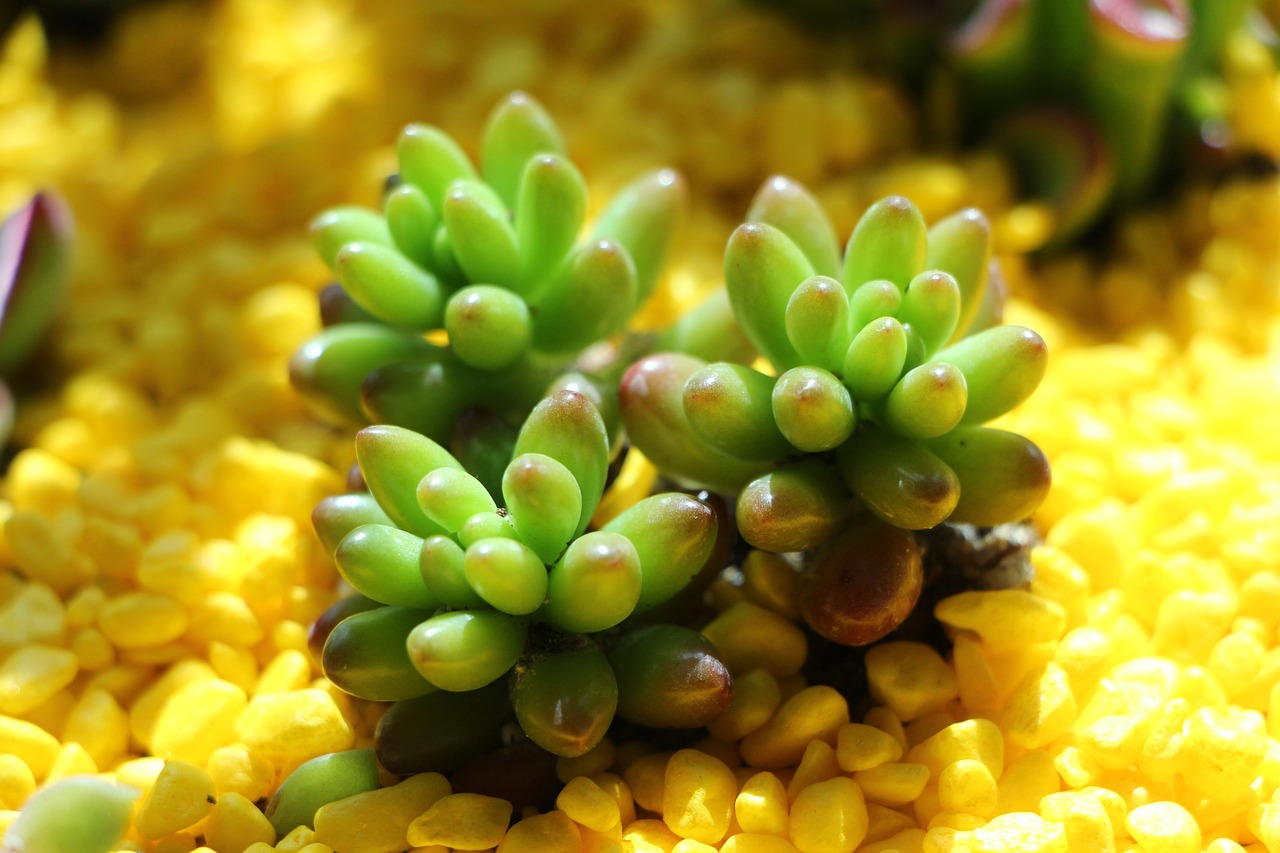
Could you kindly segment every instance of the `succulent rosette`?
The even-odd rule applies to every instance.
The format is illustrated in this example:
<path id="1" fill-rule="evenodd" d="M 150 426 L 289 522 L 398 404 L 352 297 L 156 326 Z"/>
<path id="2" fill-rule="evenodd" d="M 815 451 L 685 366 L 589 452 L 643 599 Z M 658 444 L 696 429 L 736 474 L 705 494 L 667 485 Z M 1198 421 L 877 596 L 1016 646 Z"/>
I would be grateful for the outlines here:
<path id="1" fill-rule="evenodd" d="M 779 552 L 804 551 L 824 544 L 853 516 L 865 510 L 887 525 L 907 530 L 927 529 L 945 521 L 990 525 L 1027 518 L 1045 496 L 1050 480 L 1045 456 L 1028 438 L 984 425 L 1029 397 L 1043 376 L 1047 355 L 1044 340 L 1031 329 L 1001 323 L 1001 286 L 993 276 L 988 222 L 978 210 L 962 210 L 928 228 L 918 209 L 901 196 L 876 202 L 858 222 L 842 256 L 832 226 L 812 195 L 790 179 L 768 180 L 725 249 L 726 286 L 734 312 L 750 341 L 770 363 L 770 371 L 667 352 L 635 363 L 621 382 L 620 405 L 631 441 L 662 470 L 679 479 L 737 493 L 736 520 L 742 537 L 757 548 Z"/>
<path id="2" fill-rule="evenodd" d="M 597 529 L 588 529 L 606 484 L 610 453 L 604 421 L 584 395 L 562 389 L 535 406 L 519 433 L 496 496 L 438 442 L 392 424 L 367 427 L 356 435 L 357 456 L 368 492 L 334 497 L 320 504 L 313 515 L 320 538 L 332 550 L 340 573 L 361 596 L 343 601 L 319 625 L 324 672 L 339 688 L 364 699 L 409 703 L 387 713 L 378 736 L 379 759 L 395 772 L 447 768 L 495 743 L 499 727 L 512 716 L 534 742 L 556 755 L 576 756 L 596 745 L 616 716 L 651 726 L 688 727 L 703 725 L 723 710 L 732 694 L 728 672 L 706 639 L 690 628 L 643 623 L 643 615 L 682 591 L 713 557 L 720 527 L 718 513 L 706 502 L 682 493 L 657 494 L 641 500 Z"/>
<path id="3" fill-rule="evenodd" d="M 386 191 L 382 211 L 347 205 L 323 212 L 311 223 L 315 246 L 339 283 L 324 295 L 321 312 L 327 326 L 300 349 L 291 363 L 292 382 L 323 414 L 347 422 L 397 424 L 447 443 L 456 420 L 470 407 L 483 404 L 517 423 L 541 397 L 548 381 L 591 344 L 616 335 L 655 286 L 683 203 L 683 180 L 670 168 L 649 172 L 622 189 L 600 213 L 584 237 L 589 202 L 586 182 L 565 153 L 560 131 L 542 107 L 530 96 L 514 92 L 493 110 L 483 134 L 479 169 L 451 136 L 428 124 L 409 124 L 398 141 L 399 170 Z"/>

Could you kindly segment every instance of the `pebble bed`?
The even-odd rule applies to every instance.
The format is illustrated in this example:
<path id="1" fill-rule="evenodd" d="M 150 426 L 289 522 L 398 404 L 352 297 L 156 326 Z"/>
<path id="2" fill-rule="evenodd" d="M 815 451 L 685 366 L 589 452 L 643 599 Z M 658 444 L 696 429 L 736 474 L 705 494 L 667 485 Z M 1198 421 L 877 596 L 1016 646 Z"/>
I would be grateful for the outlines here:
<path id="1" fill-rule="evenodd" d="M 1047 236 L 1048 212 L 1014 200 L 1009 177 L 991 155 L 929 156 L 905 98 L 890 84 L 851 70 L 846 54 L 745 3 L 644 0 L 586 6 L 566 0 L 514 6 L 497 20 L 482 5 L 331 0 L 171 1 L 137 6 L 96 51 L 48 47 L 35 20 L 23 20 L 0 46 L 0 212 L 47 185 L 64 194 L 78 221 L 73 294 L 41 356 L 41 380 L 24 389 L 0 511 L 0 834 L 38 788 L 70 775 L 101 772 L 142 790 L 123 849 L 161 853 L 392 853 L 396 851 L 834 853 L 1038 851 L 1280 851 L 1280 220 L 1280 180 L 1246 175 L 1187 185 L 1159 209 L 1126 216 L 1104 261 L 1072 255 L 1033 265 L 1025 255 Z M 877 645 L 865 659 L 873 707 L 853 719 L 845 697 L 800 675 L 808 649 L 783 572 L 768 557 L 748 562 L 743 585 L 716 587 L 717 616 L 705 630 L 736 672 L 735 702 L 694 747 L 667 753 L 643 742 L 611 742 L 556 767 L 563 784 L 553 811 L 513 815 L 509 802 L 451 790 L 445 777 L 427 772 L 323 807 L 314 824 L 279 838 L 259 807 L 293 768 L 316 755 L 370 745 L 380 707 L 351 700 L 321 678 L 306 649 L 307 625 L 336 598 L 337 575 L 310 532 L 311 507 L 341 489 L 353 455 L 349 433 L 312 420 L 287 384 L 287 356 L 319 326 L 314 297 L 326 278 L 305 234 L 308 218 L 328 204 L 375 203 L 401 125 L 429 120 L 473 147 L 489 106 L 515 87 L 533 92 L 556 117 L 597 199 L 641 169 L 672 164 L 688 176 L 692 205 L 671 275 L 640 321 L 660 325 L 693 294 L 718 283 L 721 246 L 765 175 L 784 172 L 813 187 L 845 235 L 868 202 L 891 191 L 910 196 L 930 220 L 970 203 L 988 210 L 1015 294 L 1008 318 L 1040 330 L 1053 353 L 1042 389 L 1004 422 L 1043 446 L 1054 468 L 1054 488 L 1033 521 L 1043 535 L 1029 588 L 963 592 L 936 604 L 952 652 L 908 640 Z M 1239 144 L 1280 155 L 1280 80 L 1267 52 L 1245 41 L 1232 47 L 1225 72 Z"/>

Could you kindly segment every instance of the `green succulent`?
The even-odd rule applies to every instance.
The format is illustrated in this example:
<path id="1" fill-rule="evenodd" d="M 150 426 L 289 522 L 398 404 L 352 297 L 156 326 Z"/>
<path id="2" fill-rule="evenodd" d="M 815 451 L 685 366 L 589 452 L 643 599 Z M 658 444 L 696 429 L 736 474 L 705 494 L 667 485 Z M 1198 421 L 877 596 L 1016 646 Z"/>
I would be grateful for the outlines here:
<path id="1" fill-rule="evenodd" d="M 645 174 L 619 192 L 583 237 L 588 207 L 587 184 L 565 154 L 560 132 L 542 107 L 530 96 L 514 92 L 495 108 L 484 130 L 479 171 L 453 138 L 431 125 L 409 124 L 398 141 L 399 172 L 386 193 L 381 212 L 349 205 L 322 212 L 311 224 L 316 248 L 340 284 L 329 293 L 322 311 L 328 326 L 301 348 L 291 363 L 291 378 L 301 393 L 326 415 L 347 422 L 397 424 L 447 443 L 462 412 L 481 404 L 517 423 L 540 398 L 548 382 L 589 346 L 618 334 L 656 283 L 683 204 L 683 180 L 669 168 Z M 443 330 L 448 344 L 426 337 Z"/>
<path id="2" fill-rule="evenodd" d="M 712 558 L 721 525 L 711 505 L 683 493 L 658 494 L 642 500 L 596 530 L 588 529 L 606 485 L 610 451 L 604 420 L 585 395 L 562 389 L 536 405 L 520 430 L 495 494 L 438 442 L 392 424 L 367 427 L 356 434 L 357 457 L 368 492 L 329 498 L 314 511 L 315 526 L 345 579 L 365 598 L 345 603 L 322 625 L 322 669 L 339 688 L 368 700 L 414 702 L 415 712 L 389 715 L 377 748 L 385 766 L 398 771 L 436 769 L 491 741 L 507 710 L 535 743 L 558 755 L 580 755 L 598 742 L 616 715 L 649 725 L 701 726 L 722 711 L 732 694 L 728 673 L 702 635 L 687 628 L 641 624 L 641 617 L 683 590 Z M 477 700 L 440 694 L 495 695 L 498 709 L 478 717 L 469 709 Z M 475 738 L 458 747 L 458 727 L 476 726 Z M 496 695 L 494 685 L 506 678 L 509 696 Z M 405 752 L 406 738 L 419 744 Z"/>
<path id="3" fill-rule="evenodd" d="M 663 471 L 679 479 L 738 494 L 735 515 L 741 536 L 757 548 L 781 552 L 808 550 L 824 543 L 851 515 L 865 509 L 889 525 L 914 531 L 948 521 L 989 525 L 1024 519 L 1038 506 L 1049 486 L 1049 470 L 1042 452 L 1023 436 L 981 425 L 1028 398 L 1043 376 L 1047 356 L 1044 341 L 1030 329 L 1000 324 L 1002 289 L 992 277 L 989 226 L 978 210 L 963 210 L 928 228 L 916 207 L 900 196 L 876 202 L 858 222 L 842 256 L 832 226 L 814 198 L 795 181 L 774 177 L 757 194 L 747 218 L 730 239 L 725 254 L 726 285 L 733 310 L 748 338 L 773 367 L 773 372 L 667 352 L 642 359 L 630 368 L 620 386 L 620 407 L 630 440 Z"/>

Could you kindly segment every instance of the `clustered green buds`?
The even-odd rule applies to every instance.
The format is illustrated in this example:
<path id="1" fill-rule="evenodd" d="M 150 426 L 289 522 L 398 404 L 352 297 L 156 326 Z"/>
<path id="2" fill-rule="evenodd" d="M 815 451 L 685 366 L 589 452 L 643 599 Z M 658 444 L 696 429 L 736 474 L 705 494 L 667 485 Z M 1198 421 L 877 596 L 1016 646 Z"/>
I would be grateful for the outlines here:
<path id="1" fill-rule="evenodd" d="M 587 531 L 605 487 L 610 449 L 604 421 L 590 399 L 565 389 L 540 401 L 521 427 L 496 495 L 432 438 L 393 425 L 371 426 L 356 435 L 357 458 L 368 492 L 328 499 L 313 514 L 319 535 L 332 549 L 340 573 L 365 598 L 339 605 L 339 618 L 327 625 L 321 660 L 327 676 L 339 687 L 359 697 L 381 701 L 413 700 L 440 691 L 466 693 L 483 690 L 509 674 L 510 708 L 532 741 L 558 755 L 580 755 L 600 741 L 616 714 L 654 726 L 703 725 L 723 710 L 731 694 L 727 671 L 699 633 L 676 626 L 639 625 L 638 617 L 681 592 L 711 558 L 720 523 L 709 504 L 679 492 L 649 496 L 595 530 Z M 445 729 L 441 720 L 418 718 L 417 725 Z M 659 702 L 664 692 L 679 701 Z"/>
<path id="2" fill-rule="evenodd" d="M 823 544 L 860 506 L 899 529 L 926 529 L 947 520 L 989 525 L 1026 518 L 1039 504 L 1049 487 L 1048 467 L 1042 452 L 1021 435 L 981 426 L 1029 397 L 1046 370 L 1046 344 L 1033 330 L 1000 324 L 1002 294 L 990 275 L 990 237 L 986 219 L 974 209 L 961 211 L 927 228 L 919 211 L 905 198 L 879 200 L 859 221 L 841 257 L 832 225 L 811 195 L 794 181 L 774 177 L 759 192 L 744 223 L 731 236 L 725 254 L 726 287 L 738 322 L 777 375 L 730 363 L 704 363 L 688 355 L 659 354 L 637 362 L 623 378 L 619 401 L 629 437 L 660 469 L 683 479 L 739 493 L 735 515 L 741 536 L 758 548 L 779 552 L 807 550 Z"/>
<path id="3" fill-rule="evenodd" d="M 341 289 L 330 294 L 325 312 L 329 325 L 297 353 L 290 368 L 295 386 L 325 414 L 348 421 L 399 424 L 444 442 L 461 412 L 471 406 L 503 399 L 506 413 L 518 420 L 539 399 L 547 380 L 589 345 L 618 333 L 656 283 L 683 201 L 683 180 L 669 168 L 648 173 L 624 188 L 598 216 L 588 237 L 581 237 L 588 210 L 586 182 L 565 155 L 560 132 L 542 107 L 527 94 L 513 93 L 493 111 L 484 132 L 479 172 L 457 142 L 436 127 L 414 123 L 405 129 L 398 144 L 399 172 L 385 196 L 382 212 L 348 205 L 323 212 L 311 225 L 317 251 L 336 275 Z M 448 345 L 427 342 L 424 332 L 445 331 Z"/>

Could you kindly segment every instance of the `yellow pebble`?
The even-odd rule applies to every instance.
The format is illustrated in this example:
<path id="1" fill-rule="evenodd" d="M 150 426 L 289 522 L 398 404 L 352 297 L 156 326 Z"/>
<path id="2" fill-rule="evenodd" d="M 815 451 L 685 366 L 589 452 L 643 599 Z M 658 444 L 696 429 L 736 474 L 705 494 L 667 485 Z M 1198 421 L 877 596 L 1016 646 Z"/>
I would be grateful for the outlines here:
<path id="1" fill-rule="evenodd" d="M 1267 750 L 1267 740 L 1261 733 L 1250 729 L 1242 720 L 1240 714 L 1208 708 L 1200 708 L 1190 714 L 1185 726 L 1185 744 L 1181 771 L 1188 784 L 1206 796 L 1223 801 L 1232 801 L 1244 796 L 1256 777 Z"/>
<path id="2" fill-rule="evenodd" d="M 1025 853 L 1073 853 L 1067 846 L 1066 832 L 1063 825 L 1047 821 L 1035 814 L 1015 812 L 996 816 L 984 826 L 974 830 L 971 835 L 968 850 L 972 853 L 1004 853 L 1015 850 Z"/>
<path id="3" fill-rule="evenodd" d="M 1191 590 L 1179 590 L 1168 596 L 1159 606 L 1151 639 L 1151 652 L 1185 664 L 1205 662 L 1213 646 L 1225 633 L 1235 615 L 1235 599 L 1221 593 L 1204 593 Z"/>
<path id="4" fill-rule="evenodd" d="M 30 645 L 17 650 L 0 665 L 0 713 L 17 716 L 23 715 L 44 703 L 73 681 L 79 669 L 79 659 L 70 650 L 42 645 Z"/>
<path id="5" fill-rule="evenodd" d="M 707 726 L 709 732 L 715 737 L 724 741 L 734 741 L 739 740 L 764 725 L 782 702 L 782 694 L 777 678 L 765 669 L 755 668 L 733 678 L 733 695 L 729 705 L 724 712 Z"/>
<path id="6" fill-rule="evenodd" d="M 865 843 L 877 842 L 897 834 L 907 829 L 915 828 L 916 824 L 912 818 L 900 811 L 879 804 L 867 802 L 868 826 Z"/>
<path id="7" fill-rule="evenodd" d="M 277 842 L 275 849 L 284 853 L 295 853 L 315 842 L 315 832 L 310 826 L 300 825 L 288 833 Z"/>
<path id="8" fill-rule="evenodd" d="M 934 612 L 937 619 L 950 627 L 967 629 L 976 632 L 980 636 L 985 647 L 994 652 L 1013 651 L 1026 645 L 1057 640 L 1066 629 L 1066 612 L 1059 604 L 1032 593 L 1016 589 L 989 591 L 968 591 L 944 599 L 935 606 Z"/>
<path id="9" fill-rule="evenodd" d="M 75 632 L 71 639 L 69 647 L 72 653 L 76 656 L 80 669 L 95 672 L 107 669 L 116 662 L 115 650 L 102 632 L 95 628 L 83 628 Z"/>
<path id="10" fill-rule="evenodd" d="M 603 832 L 620 823 L 621 815 L 617 801 L 589 778 L 580 776 L 569 781 L 557 796 L 555 806 L 578 824 L 599 832 Z M 672 770 L 668 764 L 668 780 Z"/>
<path id="11" fill-rule="evenodd" d="M 96 774 L 99 770 L 97 764 L 84 748 L 80 744 L 73 742 L 63 744 L 44 782 L 49 784 L 59 779 L 74 775 L 89 775 Z"/>
<path id="12" fill-rule="evenodd" d="M 286 649 L 277 653 L 262 670 L 252 693 L 254 697 L 302 689 L 308 685 L 312 678 L 312 667 L 309 657 L 296 649 Z"/>
<path id="13" fill-rule="evenodd" d="M 683 749 L 673 754 L 667 764 L 663 784 L 662 816 L 667 825 L 679 836 L 700 841 L 707 844 L 718 844 L 725 836 L 732 820 L 735 800 L 738 791 L 736 779 L 731 769 L 721 761 L 697 750 Z"/>
<path id="14" fill-rule="evenodd" d="M 230 592 L 216 591 L 201 599 L 192 609 L 187 637 L 193 643 L 206 643 L 221 642 L 240 647 L 250 647 L 258 644 L 266 635 L 257 616 L 243 598 Z"/>
<path id="15" fill-rule="evenodd" d="M 254 802 L 272 794 L 275 781 L 275 770 L 272 764 L 263 757 L 242 744 L 232 744 L 215 749 L 210 755 L 206 764 L 218 794 L 235 792 Z"/>
<path id="16" fill-rule="evenodd" d="M 737 823 L 745 832 L 786 837 L 788 833 L 789 805 L 786 788 L 776 775 L 768 771 L 760 771 L 746 780 L 734 801 L 734 815 Z"/>
<path id="17" fill-rule="evenodd" d="M 102 607 L 106 604 L 109 599 L 106 592 L 99 586 L 93 585 L 80 588 L 66 603 L 66 625 L 77 628 L 84 628 L 94 624 Z"/>
<path id="18" fill-rule="evenodd" d="M 1047 819 L 1063 824 L 1070 850 L 1086 850 L 1110 853 L 1115 850 L 1114 829 L 1105 810 L 1097 798 L 1082 792 L 1070 791 L 1050 794 L 1042 799 L 1038 811 Z"/>
<path id="19" fill-rule="evenodd" d="M 861 788 L 868 801 L 890 806 L 900 806 L 911 802 L 919 797 L 930 777 L 930 770 L 922 764 L 893 762 L 881 764 L 870 769 L 857 771 L 853 774 L 853 778 Z"/>
<path id="20" fill-rule="evenodd" d="M 63 740 L 80 743 L 99 767 L 109 767 L 124 755 L 129 745 L 129 731 L 127 714 L 112 695 L 104 690 L 91 688 L 84 692 L 70 714 L 63 730 Z"/>
<path id="21" fill-rule="evenodd" d="M 841 772 L 836 758 L 835 749 L 823 740 L 814 740 L 809 743 L 787 786 L 788 799 L 793 801 L 798 792 L 809 785 L 832 778 Z"/>
<path id="22" fill-rule="evenodd" d="M 1117 586 L 1128 561 L 1136 550 L 1136 538 L 1133 534 L 1127 505 L 1113 499 L 1070 512 L 1055 522 L 1046 539 L 1047 543 L 1070 555 L 1089 573 L 1092 589 L 1101 590 Z"/>
<path id="23" fill-rule="evenodd" d="M 26 577 L 65 595 L 91 580 L 94 573 L 94 567 L 88 557 L 74 549 L 71 542 L 55 520 L 36 512 L 18 510 L 4 522 L 3 530 L 14 561 Z"/>
<path id="24" fill-rule="evenodd" d="M 243 689 L 216 678 L 192 682 L 176 690 L 163 707 L 154 724 L 151 747 L 154 754 L 204 766 L 214 751 L 235 741 L 237 737 L 236 722 L 248 704 Z"/>
<path id="25" fill-rule="evenodd" d="M 663 789 L 667 764 L 672 753 L 664 752 L 642 755 L 626 764 L 623 771 L 623 779 L 631 791 L 637 805 L 650 812 L 661 815 L 664 795 Z"/>
<path id="26" fill-rule="evenodd" d="M 808 654 L 808 644 L 805 634 L 792 622 L 776 613 L 745 600 L 733 605 L 705 626 L 701 631 L 715 647 L 724 663 L 734 674 L 743 673 L 755 668 L 761 668 L 778 677 L 790 676 L 799 672 Z"/>
<path id="27" fill-rule="evenodd" d="M 350 748 L 353 742 L 353 732 L 331 696 L 323 690 L 311 688 L 288 693 L 270 694 L 253 699 L 239 716 L 236 727 L 241 740 L 252 749 L 271 759 L 304 759 Z"/>
<path id="28" fill-rule="evenodd" d="M 1027 749 L 1035 749 L 1051 742 L 1068 731 L 1076 717 L 1076 703 L 1065 672 L 1058 664 L 1050 662 L 1028 674 L 1011 695 L 1003 716 L 1005 730 L 1011 742 Z"/>
<path id="29" fill-rule="evenodd" d="M 158 678 L 150 682 L 132 704 L 129 710 L 131 735 L 143 745 L 149 745 L 157 718 L 170 698 L 185 685 L 194 681 L 211 679 L 217 677 L 207 663 L 195 660 L 184 660 L 173 665 Z M 130 675 L 142 675 L 145 680 L 146 670 L 121 670 L 120 678 Z"/>
<path id="30" fill-rule="evenodd" d="M 1080 627 L 1072 630 L 1063 637 L 1054 653 L 1053 661 L 1058 664 L 1066 675 L 1078 707 L 1083 705 L 1105 672 L 1113 652 L 1110 638 L 1103 632 L 1091 627 Z"/>
<path id="31" fill-rule="evenodd" d="M 743 760 L 751 766 L 772 769 L 796 765 L 811 740 L 820 739 L 834 745 L 840 728 L 850 721 L 847 702 L 839 692 L 825 684 L 805 688 L 784 702 L 766 724 L 745 737 L 740 745 Z"/>
<path id="32" fill-rule="evenodd" d="M 580 831 L 574 821 L 561 811 L 555 810 L 526 818 L 513 825 L 497 848 L 496 853 L 579 853 L 582 843 Z"/>
<path id="33" fill-rule="evenodd" d="M 144 839 L 156 839 L 190 827 L 210 813 L 216 801 L 212 779 L 204 769 L 180 761 L 166 761 L 140 805 L 135 818 L 135 828 Z"/>
<path id="34" fill-rule="evenodd" d="M 44 780 L 60 750 L 59 741 L 43 729 L 32 723 L 6 716 L 0 715 L 0 753 L 13 754 L 22 760 L 31 770 L 37 781 Z"/>
<path id="35" fill-rule="evenodd" d="M 218 677 L 239 687 L 247 694 L 257 682 L 259 674 L 259 664 L 257 658 L 250 649 L 231 645 L 220 641 L 213 641 L 208 648 L 208 663 Z"/>
<path id="36" fill-rule="evenodd" d="M 799 619 L 797 601 L 802 576 L 780 555 L 753 549 L 742 562 L 743 588 L 749 601 L 774 612 L 788 619 Z"/>
<path id="37" fill-rule="evenodd" d="M 693 839 L 681 839 L 672 849 L 671 853 L 717 853 L 717 848 L 715 847 Z"/>
<path id="38" fill-rule="evenodd" d="M 901 831 L 883 840 L 864 844 L 858 848 L 859 853 L 923 853 L 926 830 L 912 827 Z"/>
<path id="39" fill-rule="evenodd" d="M 735 834 L 726 839 L 720 849 L 721 853 L 799 853 L 798 849 L 786 839 L 778 836 L 743 832 Z"/>
<path id="40" fill-rule="evenodd" d="M 636 853 L 670 853 L 671 849 L 682 840 L 663 821 L 654 819 L 640 819 L 624 827 L 622 831 L 622 839 L 625 843 L 630 844 Z"/>
<path id="41" fill-rule="evenodd" d="M 186 609 L 169 597 L 149 592 L 130 592 L 115 598 L 104 606 L 99 614 L 98 626 L 105 636 L 117 647 L 123 649 L 136 649 L 160 646 L 180 638 L 185 632 L 189 624 L 189 616 Z"/>
<path id="42" fill-rule="evenodd" d="M 1169 801 L 1161 801 L 1138 806 L 1129 811 L 1125 824 L 1130 834 L 1142 847 L 1144 853 L 1199 853 L 1201 846 L 1201 831 L 1193 816 L 1182 805 Z"/>
<path id="43" fill-rule="evenodd" d="M 55 591 L 45 584 L 32 582 L 23 584 L 12 597 L 0 604 L 0 647 L 19 647 L 32 643 L 59 642 L 67 625 L 67 615 L 62 602 Z"/>
<path id="44" fill-rule="evenodd" d="M 413 821 L 450 793 L 452 789 L 447 779 L 439 773 L 422 773 L 410 777 L 392 786 L 358 794 L 323 805 L 314 815 L 315 840 L 343 853 L 394 853 L 403 849 L 409 828 Z"/>
<path id="45" fill-rule="evenodd" d="M 925 765 L 933 776 L 939 774 L 944 767 L 956 761 L 969 758 L 975 759 L 983 763 L 998 781 L 1004 768 L 1004 734 L 992 721 L 982 718 L 974 718 L 951 724 L 910 749 L 905 756 L 906 761 Z"/>
<path id="46" fill-rule="evenodd" d="M 996 808 L 998 794 L 996 782 L 989 769 L 981 762 L 971 759 L 963 759 L 944 767 L 938 777 L 939 799 L 942 808 L 949 811 L 986 817 L 991 815 Z"/>
<path id="47" fill-rule="evenodd" d="M 884 763 L 897 761 L 903 754 L 903 746 L 890 735 L 878 728 L 861 723 L 848 723 L 840 728 L 837 734 L 836 756 L 840 768 L 848 772 L 870 769 Z"/>
<path id="48" fill-rule="evenodd" d="M 940 708 L 958 695 L 958 686 L 954 671 L 931 646 L 921 643 L 906 641 L 892 641 L 873 646 L 866 655 L 867 681 L 872 698 L 893 710 L 898 717 L 905 722 Z"/>
<path id="49" fill-rule="evenodd" d="M 851 853 L 863 841 L 869 823 L 862 788 L 854 781 L 845 777 L 837 777 L 805 787 L 796 797 L 790 811 L 790 840 L 803 853 Z"/>
<path id="50" fill-rule="evenodd" d="M 1122 770 L 1135 765 L 1149 733 L 1152 721 L 1149 714 L 1139 713 L 1108 715 L 1076 730 L 1074 739 L 1077 746 L 1101 767 L 1114 770 Z"/>
<path id="51" fill-rule="evenodd" d="M 464 850 L 482 850 L 497 846 L 505 836 L 512 811 L 512 805 L 507 801 L 479 794 L 461 793 L 443 796 L 408 826 L 407 840 L 411 845 L 424 846 L 436 844 Z"/>
<path id="52" fill-rule="evenodd" d="M 209 814 L 204 825 L 205 844 L 218 851 L 242 851 L 252 844 L 259 843 L 273 844 L 276 839 L 276 833 L 271 823 L 255 804 L 238 793 L 228 792 L 217 796 L 217 800 Z"/>
<path id="53" fill-rule="evenodd" d="M 0 753 L 0 807 L 7 809 L 19 809 L 36 789 L 36 779 L 30 767 L 19 757 L 11 753 Z"/>

